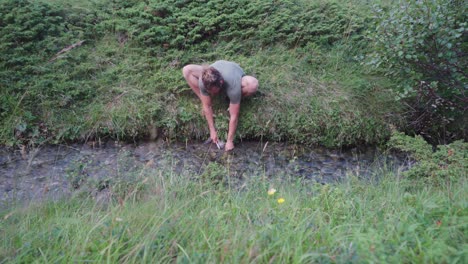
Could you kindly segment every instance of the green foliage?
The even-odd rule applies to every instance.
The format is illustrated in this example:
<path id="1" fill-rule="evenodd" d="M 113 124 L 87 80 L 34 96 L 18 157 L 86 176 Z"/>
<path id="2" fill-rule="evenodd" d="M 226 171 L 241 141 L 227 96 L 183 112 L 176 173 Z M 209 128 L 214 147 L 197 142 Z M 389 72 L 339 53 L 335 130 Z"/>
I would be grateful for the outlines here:
<path id="1" fill-rule="evenodd" d="M 238 42 L 245 41 L 251 43 L 240 46 L 229 52 L 250 52 L 250 48 L 256 48 L 260 45 L 267 46 L 280 42 L 288 46 L 303 46 L 310 42 L 329 45 L 341 39 L 349 37 L 363 28 L 363 19 L 359 17 L 354 9 L 332 1 L 307 1 L 293 0 L 277 2 L 273 1 L 224 1 L 220 0 L 202 1 L 189 1 L 166 0 L 162 1 L 134 2 L 117 2 L 112 19 L 103 22 L 105 27 L 134 40 L 140 45 L 144 45 L 155 54 L 171 48 L 205 51 L 211 49 L 212 43 L 221 43 L 234 41 Z"/>
<path id="2" fill-rule="evenodd" d="M 1 0 L 0 10 L 0 82 L 2 86 L 0 90 L 0 97 L 5 98 L 0 105 L 0 114 L 3 118 L 0 122 L 0 138 L 4 141 L 31 139 L 36 142 L 46 140 L 50 132 L 44 125 L 51 111 L 79 106 L 85 101 L 96 96 L 95 86 L 90 78 L 100 68 L 93 64 L 86 63 L 87 53 L 75 53 L 73 49 L 68 52 L 63 52 L 58 56 L 60 51 L 80 41 L 85 41 L 84 45 L 93 43 L 93 38 L 100 36 L 93 29 L 93 25 L 98 19 L 96 13 L 79 9 L 70 9 L 65 12 L 63 8 L 40 1 Z"/>
<path id="3" fill-rule="evenodd" d="M 432 151 L 432 146 L 427 143 L 421 136 L 413 137 L 407 136 L 398 132 L 393 135 L 388 143 L 390 147 L 407 152 L 415 159 L 417 163 L 404 173 L 406 176 L 415 178 L 426 177 L 434 178 L 437 180 L 441 179 L 465 177 L 468 170 L 468 143 L 461 141 L 456 141 L 448 145 L 444 145 L 438 146 L 436 151 Z"/>
<path id="4" fill-rule="evenodd" d="M 295 141 L 310 144 L 318 143 L 332 146 L 380 141 L 388 135 L 382 114 L 369 110 L 369 103 L 351 102 L 356 86 L 348 81 L 350 76 L 371 87 L 377 87 L 348 69 L 355 69 L 356 63 L 348 59 L 357 52 L 351 44 L 360 39 L 366 17 L 359 5 L 343 5 L 336 1 L 288 1 L 279 3 L 260 1 L 108 1 L 84 1 L 76 4 L 61 0 L 27 1 L 3 0 L 2 19 L 1 73 L 2 83 L 0 107 L 0 141 L 8 145 L 111 137 L 119 139 L 132 139 L 144 137 L 155 127 L 164 138 L 193 139 L 206 139 L 208 132 L 199 104 L 181 75 L 180 68 L 189 63 L 212 62 L 220 58 L 236 61 L 249 73 L 259 78 L 264 96 L 244 100 L 237 138 L 258 138 Z M 224 100 L 220 99 L 215 106 L 217 110 L 216 121 L 220 136 L 226 134 L 228 117 Z M 29 24 L 40 24 L 28 38 L 20 38 L 28 29 Z M 378 105 L 389 100 L 376 97 L 370 101 Z M 84 40 L 80 46 L 70 46 Z"/>
<path id="5" fill-rule="evenodd" d="M 2 0 L 0 8 L 0 39 L 1 43 L 0 50 L 0 80 L 11 87 L 16 82 L 21 81 L 23 92 L 33 81 L 34 77 L 50 71 L 50 67 L 47 63 L 56 53 L 79 40 L 90 40 L 91 37 L 99 37 L 92 29 L 92 23 L 97 20 L 96 15 L 91 12 L 86 13 L 82 10 L 67 10 L 66 12 L 60 7 L 39 1 Z M 66 65 L 60 65 L 61 68 Z"/>
<path id="6" fill-rule="evenodd" d="M 296 179 L 266 179 L 260 175 L 251 175 L 237 188 L 219 188 L 206 182 L 195 181 L 188 175 L 177 175 L 173 170 L 165 168 L 141 173 L 137 172 L 122 192 L 126 194 L 115 200 L 111 199 L 103 206 L 90 196 L 79 196 L 0 211 L 2 244 L 0 248 L 0 259 L 14 263 L 46 262 L 151 263 L 159 262 L 228 263 L 305 263 L 462 263 L 467 256 L 466 247 L 467 207 L 466 178 L 462 178 L 455 184 L 449 180 L 439 185 L 429 185 L 420 180 L 412 182 L 413 187 L 411 193 L 404 188 L 410 181 L 403 179 L 395 180 L 397 172 L 389 172 L 383 177 L 379 176 L 379 183 L 353 179 L 334 185 L 322 185 Z M 272 196 L 267 195 L 267 190 L 273 186 L 278 191 Z M 278 204 L 278 198 L 283 198 L 285 202 Z M 213 166 L 214 171 L 221 171 L 217 166 Z"/>
<path id="7" fill-rule="evenodd" d="M 220 187 L 220 184 L 226 183 L 229 176 L 227 169 L 225 166 L 215 162 L 211 162 L 205 167 L 204 171 L 199 177 L 201 181 L 211 187 L 216 186 Z"/>
<path id="8" fill-rule="evenodd" d="M 55 40 L 64 41 L 60 38 L 65 30 L 64 19 L 59 9 L 40 2 L 31 3 L 27 1 L 15 1 L 2 1 L 0 9 L 0 17 L 1 39 L 0 54 L 1 58 L 0 71 L 2 83 L 8 83 L 27 76 L 35 72 L 34 64 L 47 58 L 46 56 L 58 50 L 63 42 L 57 44 Z M 19 74 L 13 74 L 18 71 L 22 72 Z"/>
<path id="9" fill-rule="evenodd" d="M 411 106 L 409 113 L 409 119 L 411 126 L 416 132 L 424 134 L 434 142 L 447 140 L 456 134 L 460 137 L 466 137 L 466 104 L 468 99 L 466 95 L 468 71 L 467 56 L 468 52 L 467 15 L 467 7 L 464 1 L 453 0 L 409 1 L 400 1 L 388 9 L 378 7 L 377 14 L 376 32 L 371 32 L 370 37 L 376 44 L 371 63 L 377 66 L 382 66 L 388 69 L 387 73 L 391 75 L 396 81 L 397 98 L 408 99 Z"/>

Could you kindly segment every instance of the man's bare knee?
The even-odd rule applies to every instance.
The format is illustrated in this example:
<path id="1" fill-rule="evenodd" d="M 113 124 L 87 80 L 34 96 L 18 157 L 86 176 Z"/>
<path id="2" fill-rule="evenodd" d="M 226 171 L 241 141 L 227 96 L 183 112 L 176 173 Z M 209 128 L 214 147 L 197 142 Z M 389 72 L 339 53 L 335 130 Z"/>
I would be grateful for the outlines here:
<path id="1" fill-rule="evenodd" d="M 186 81 L 194 93 L 201 99 L 200 89 L 198 85 L 198 80 L 201 75 L 202 71 L 202 66 L 193 64 L 189 64 L 189 65 L 184 66 L 182 70 L 183 75 Z"/>
<path id="2" fill-rule="evenodd" d="M 192 71 L 192 67 L 193 68 L 191 65 L 187 65 L 183 67 L 182 72 L 185 79 L 189 79 L 188 78 L 190 75 Z"/>
<path id="3" fill-rule="evenodd" d="M 245 96 L 250 96 L 256 93 L 258 89 L 259 82 L 258 81 L 255 77 L 251 76 L 244 76 L 242 79 L 242 95 Z"/>
<path id="4" fill-rule="evenodd" d="M 199 76 L 201 76 L 203 68 L 201 65 L 191 64 L 184 66 L 182 70 L 184 77 L 186 77 L 186 78 L 191 75 L 192 75 L 197 78 L 199 78 Z"/>
<path id="5" fill-rule="evenodd" d="M 184 77 L 188 74 L 188 70 L 187 66 L 184 66 L 182 69 L 182 73 Z"/>

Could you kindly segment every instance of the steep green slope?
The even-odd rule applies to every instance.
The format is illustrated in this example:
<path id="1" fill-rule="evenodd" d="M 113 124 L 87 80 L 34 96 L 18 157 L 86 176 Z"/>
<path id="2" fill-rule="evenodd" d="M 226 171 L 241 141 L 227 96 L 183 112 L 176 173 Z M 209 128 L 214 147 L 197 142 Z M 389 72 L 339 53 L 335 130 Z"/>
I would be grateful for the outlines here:
<path id="1" fill-rule="evenodd" d="M 33 1 L 1 0 L 0 11 L 0 96 L 0 143 L 9 145 L 24 143 L 53 142 L 113 138 L 128 140 L 145 137 L 156 130 L 161 137 L 176 139 L 205 139 L 208 133 L 198 100 L 184 81 L 180 70 L 187 63 L 210 63 L 220 59 L 237 61 L 250 75 L 256 76 L 260 82 L 260 95 L 243 101 L 237 139 L 259 138 L 336 146 L 381 142 L 389 136 L 390 124 L 400 126 L 403 122 L 399 115 L 402 104 L 395 101 L 390 88 L 395 85 L 382 75 L 371 75 L 362 60 L 369 44 L 364 33 L 372 20 L 369 4 L 358 0 L 345 4 L 334 0 L 284 1 L 186 1 L 176 0 L 154 1 L 82 1 L 76 5 L 64 1 Z M 220 98 L 215 105 L 217 113 L 215 120 L 221 136 L 226 133 L 228 116 L 226 111 L 227 103 Z"/>

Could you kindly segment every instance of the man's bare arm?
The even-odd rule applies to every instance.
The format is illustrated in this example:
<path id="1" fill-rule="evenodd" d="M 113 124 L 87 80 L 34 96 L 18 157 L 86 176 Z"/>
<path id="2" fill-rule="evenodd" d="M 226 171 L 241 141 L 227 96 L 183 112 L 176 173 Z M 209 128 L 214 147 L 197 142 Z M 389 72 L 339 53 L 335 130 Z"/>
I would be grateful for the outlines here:
<path id="1" fill-rule="evenodd" d="M 205 117 L 207 121 L 210 133 L 210 139 L 211 137 L 213 143 L 217 143 L 218 141 L 217 133 L 215 128 L 214 121 L 212 105 L 212 101 L 210 96 L 207 96 L 201 95 L 200 98 L 202 102 L 203 110 Z"/>
<path id="2" fill-rule="evenodd" d="M 234 141 L 236 131 L 239 117 L 240 108 L 240 104 L 230 104 L 229 110 L 230 114 L 229 127 L 226 145 L 225 148 L 226 151 L 232 150 L 234 147 L 233 141 Z"/>

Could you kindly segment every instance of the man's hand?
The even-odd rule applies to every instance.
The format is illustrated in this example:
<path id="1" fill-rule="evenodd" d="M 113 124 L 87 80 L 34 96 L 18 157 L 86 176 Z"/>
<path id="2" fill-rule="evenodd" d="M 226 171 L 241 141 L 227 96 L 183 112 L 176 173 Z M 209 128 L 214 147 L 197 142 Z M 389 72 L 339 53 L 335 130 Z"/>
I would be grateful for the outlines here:
<path id="1" fill-rule="evenodd" d="M 212 131 L 211 130 L 210 135 L 211 142 L 217 144 L 219 140 L 217 136 L 217 132 L 216 131 Z"/>
<path id="2" fill-rule="evenodd" d="M 225 145 L 225 151 L 230 151 L 234 149 L 234 146 L 233 141 L 227 141 Z"/>

